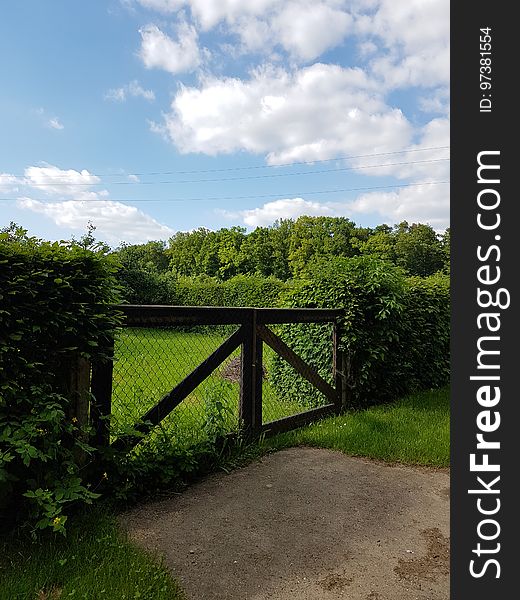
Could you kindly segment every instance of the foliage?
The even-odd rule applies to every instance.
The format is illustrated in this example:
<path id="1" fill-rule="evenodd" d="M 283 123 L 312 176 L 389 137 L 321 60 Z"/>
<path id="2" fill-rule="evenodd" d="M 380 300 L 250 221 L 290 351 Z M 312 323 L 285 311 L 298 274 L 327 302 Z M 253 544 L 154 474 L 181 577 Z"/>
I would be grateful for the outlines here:
<path id="1" fill-rule="evenodd" d="M 409 224 L 405 221 L 393 227 L 382 225 L 372 228 L 359 227 L 345 217 L 319 217 L 302 216 L 295 220 L 283 219 L 268 227 L 258 227 L 249 233 L 239 227 L 223 228 L 216 231 L 200 228 L 191 232 L 178 232 L 171 238 L 165 253 L 169 259 L 172 272 L 181 276 L 205 276 L 226 280 L 238 275 L 257 275 L 265 277 L 273 276 L 284 281 L 300 277 L 310 263 L 323 258 L 344 257 L 370 254 L 390 261 L 394 264 L 402 267 L 411 275 L 428 276 L 440 270 L 447 270 L 449 262 L 449 235 L 438 235 L 431 226 L 424 224 Z"/>
<path id="2" fill-rule="evenodd" d="M 449 290 L 447 277 L 439 275 L 427 281 L 416 277 L 408 281 L 401 270 L 387 262 L 367 256 L 318 263 L 308 270 L 305 282 L 289 298 L 290 306 L 340 308 L 345 312 L 341 320 L 341 348 L 346 357 L 345 369 L 350 407 L 360 407 L 393 399 L 412 389 L 437 386 L 447 383 L 449 373 Z M 330 344 L 324 344 L 319 329 L 303 325 L 284 329 L 284 335 L 287 343 L 321 372 L 322 376 L 330 372 L 331 357 Z M 275 359 L 272 379 L 279 395 L 292 399 L 305 398 L 307 403 L 317 405 L 321 403 L 321 397 L 304 382 L 296 378 L 291 368 L 282 359 Z"/>
<path id="3" fill-rule="evenodd" d="M 265 277 L 249 275 L 238 275 L 228 280 L 222 282 L 217 279 L 203 276 L 190 278 L 184 277 L 177 279 L 174 293 L 179 304 L 190 306 L 223 306 L 268 307 L 278 306 L 280 301 L 280 295 L 291 286 L 273 277 Z"/>
<path id="4" fill-rule="evenodd" d="M 93 449 L 84 442 L 83 424 L 77 423 L 74 416 L 68 380 L 71 364 L 79 357 L 102 359 L 106 354 L 108 336 L 117 324 L 117 318 L 109 304 L 116 301 L 114 273 L 116 266 L 99 247 L 87 248 L 82 243 L 44 242 L 10 230 L 0 234 L 0 417 L 0 504 L 4 510 L 15 506 L 20 517 L 29 517 L 34 527 L 40 529 L 49 527 L 57 531 L 64 531 L 68 508 L 72 503 L 91 502 L 96 495 L 83 483 L 78 460 L 81 453 L 92 453 Z"/>
<path id="5" fill-rule="evenodd" d="M 448 276 L 440 273 L 426 278 L 412 277 L 407 279 L 405 301 L 404 316 L 402 327 L 401 361 L 406 367 L 410 383 L 409 387 L 423 389 L 443 386 L 449 381 L 450 371 L 449 357 L 450 353 L 450 285 Z"/>

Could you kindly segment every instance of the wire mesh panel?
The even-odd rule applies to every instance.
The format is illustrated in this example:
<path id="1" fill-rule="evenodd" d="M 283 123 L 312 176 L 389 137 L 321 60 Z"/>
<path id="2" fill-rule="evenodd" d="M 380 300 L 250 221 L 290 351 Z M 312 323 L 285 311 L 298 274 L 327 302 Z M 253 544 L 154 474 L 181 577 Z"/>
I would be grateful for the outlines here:
<path id="1" fill-rule="evenodd" d="M 160 453 L 163 443 L 183 450 L 197 444 L 214 444 L 226 433 L 241 431 L 246 435 L 290 429 L 330 413 L 344 403 L 345 388 L 337 322 L 339 311 L 328 309 L 272 309 L 148 306 L 119 306 L 125 314 L 126 324 L 115 338 L 113 362 L 94 365 L 92 385 L 93 399 L 91 418 L 99 445 L 113 444 L 114 449 L 138 452 L 151 445 Z"/>
<path id="2" fill-rule="evenodd" d="M 239 327 L 235 326 L 205 326 L 201 327 L 156 326 L 148 328 L 140 327 L 123 329 L 115 340 L 112 401 L 111 435 L 113 439 L 131 433 L 133 426 L 141 420 L 145 414 L 217 349 Z M 210 440 L 224 433 L 237 430 L 238 422 L 239 379 L 236 375 L 235 365 L 239 359 L 240 349 L 237 349 L 210 375 L 170 413 L 166 415 L 147 437 L 148 443 L 158 436 L 167 437 L 174 446 L 184 447 Z"/>
<path id="3" fill-rule="evenodd" d="M 264 362 L 262 420 L 264 424 L 331 403 L 329 399 L 304 377 L 280 355 L 265 343 L 263 356 Z M 299 323 L 267 326 L 274 333 L 313 370 L 330 385 L 334 384 L 333 364 L 332 323 Z"/>

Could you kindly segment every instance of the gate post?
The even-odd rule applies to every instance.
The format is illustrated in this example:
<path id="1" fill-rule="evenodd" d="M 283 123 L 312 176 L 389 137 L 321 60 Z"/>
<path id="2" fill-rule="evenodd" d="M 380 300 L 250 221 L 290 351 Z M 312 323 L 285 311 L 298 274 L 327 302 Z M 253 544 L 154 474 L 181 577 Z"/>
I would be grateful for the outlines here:
<path id="1" fill-rule="evenodd" d="M 247 322 L 242 323 L 246 333 L 242 347 L 239 413 L 239 418 L 244 429 L 248 434 L 253 434 L 261 429 L 262 423 L 262 358 L 263 352 L 262 341 L 257 335 L 257 313 L 256 309 L 251 309 Z"/>
<path id="2" fill-rule="evenodd" d="M 93 441 L 94 445 L 101 447 L 108 447 L 110 444 L 110 424 L 113 370 L 114 344 L 114 340 L 112 337 L 107 352 L 108 357 L 105 361 L 93 363 L 92 368 L 91 393 L 92 393 L 90 416 L 94 434 Z"/>
<path id="3" fill-rule="evenodd" d="M 346 409 L 347 403 L 347 363 L 345 354 L 340 348 L 342 330 L 337 318 L 333 323 L 333 376 L 335 388 L 337 393 L 336 410 L 339 414 Z"/>

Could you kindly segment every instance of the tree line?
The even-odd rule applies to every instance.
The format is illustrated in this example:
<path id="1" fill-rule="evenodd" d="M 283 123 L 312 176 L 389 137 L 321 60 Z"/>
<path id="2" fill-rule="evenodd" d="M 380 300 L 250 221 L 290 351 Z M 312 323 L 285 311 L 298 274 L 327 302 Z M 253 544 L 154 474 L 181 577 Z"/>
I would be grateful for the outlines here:
<path id="1" fill-rule="evenodd" d="M 239 275 L 256 275 L 264 277 L 274 277 L 283 281 L 301 278 L 310 263 L 333 257 L 352 257 L 362 255 L 370 255 L 387 261 L 402 268 L 407 274 L 425 277 L 438 272 L 449 273 L 450 229 L 439 234 L 428 224 L 402 222 L 393 226 L 384 224 L 371 228 L 357 226 L 346 217 L 315 217 L 303 216 L 295 220 L 283 219 L 268 227 L 259 227 L 248 233 L 245 228 L 235 226 L 214 231 L 202 227 L 189 232 L 177 232 L 167 241 L 154 241 L 137 245 L 123 244 L 114 251 L 124 269 L 139 270 L 158 273 L 171 273 L 180 277 L 211 277 L 223 282 Z"/>

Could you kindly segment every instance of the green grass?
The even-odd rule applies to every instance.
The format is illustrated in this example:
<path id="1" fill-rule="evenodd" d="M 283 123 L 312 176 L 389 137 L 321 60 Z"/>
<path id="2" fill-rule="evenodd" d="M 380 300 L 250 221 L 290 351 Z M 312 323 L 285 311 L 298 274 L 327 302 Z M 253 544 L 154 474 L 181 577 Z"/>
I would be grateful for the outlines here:
<path id="1" fill-rule="evenodd" d="M 135 600 L 180 600 L 184 598 L 177 585 L 158 560 L 131 544 L 119 530 L 113 517 L 96 510 L 76 520 L 69 528 L 66 538 L 56 535 L 38 543 L 20 539 L 0 542 L 0 599 L 5 600 Z"/>
<path id="2" fill-rule="evenodd" d="M 448 388 L 414 393 L 392 404 L 372 407 L 366 410 L 353 412 L 319 421 L 307 427 L 285 433 L 263 441 L 262 446 L 265 452 L 298 445 L 305 445 L 336 449 L 354 456 L 360 456 L 392 462 L 443 467 L 449 465 L 450 456 L 449 435 L 449 415 L 450 405 Z"/>

